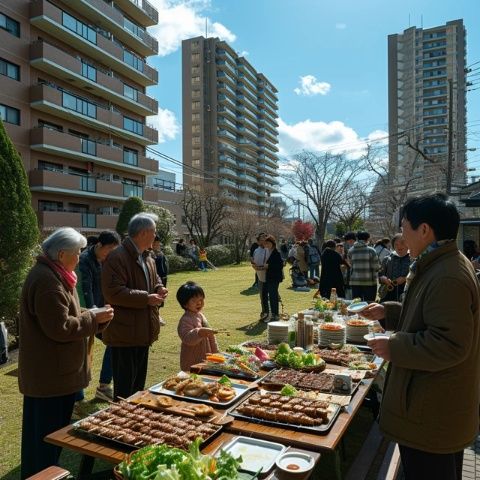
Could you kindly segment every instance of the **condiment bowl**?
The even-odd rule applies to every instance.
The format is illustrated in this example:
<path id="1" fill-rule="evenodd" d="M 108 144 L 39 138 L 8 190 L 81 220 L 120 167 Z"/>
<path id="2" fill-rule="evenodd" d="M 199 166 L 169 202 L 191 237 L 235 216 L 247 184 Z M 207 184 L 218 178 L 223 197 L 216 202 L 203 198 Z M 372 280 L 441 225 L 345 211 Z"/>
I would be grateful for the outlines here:
<path id="1" fill-rule="evenodd" d="M 279 456 L 276 460 L 276 465 L 282 474 L 280 478 L 294 478 L 299 479 L 305 477 L 314 467 L 315 463 L 313 457 L 307 454 L 293 451 L 289 451 Z"/>

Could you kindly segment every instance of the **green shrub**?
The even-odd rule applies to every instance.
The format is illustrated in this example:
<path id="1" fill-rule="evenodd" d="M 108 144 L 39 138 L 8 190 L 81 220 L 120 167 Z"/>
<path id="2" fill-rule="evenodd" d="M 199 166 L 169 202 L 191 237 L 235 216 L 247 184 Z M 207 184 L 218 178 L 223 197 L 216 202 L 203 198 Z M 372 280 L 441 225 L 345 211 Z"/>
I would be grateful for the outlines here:
<path id="1" fill-rule="evenodd" d="M 169 273 L 173 273 L 185 271 L 189 271 L 194 269 L 192 260 L 189 258 L 182 257 L 175 254 L 166 254 L 169 264 Z"/>
<path id="2" fill-rule="evenodd" d="M 158 215 L 158 220 L 156 223 L 156 231 L 162 245 L 166 245 L 170 244 L 173 238 L 174 216 L 171 212 L 164 208 L 157 205 L 145 205 L 145 211 L 151 213 Z"/>
<path id="3" fill-rule="evenodd" d="M 27 175 L 21 158 L 7 134 L 1 120 L 0 122 L 0 320 L 6 320 L 11 332 L 15 334 L 13 329 L 18 313 L 19 299 L 22 286 L 29 269 L 32 265 L 34 251 L 39 237 L 39 233 L 36 216 L 31 204 L 31 196 L 28 184 Z"/>
<path id="4" fill-rule="evenodd" d="M 173 247 L 172 249 L 171 245 L 163 245 L 162 243 L 162 250 L 165 255 L 170 256 L 174 254 Z"/>
<path id="5" fill-rule="evenodd" d="M 214 245 L 206 248 L 207 254 L 207 258 L 213 265 L 217 266 L 228 265 L 234 263 L 235 259 L 231 247 L 226 245 Z"/>
<path id="6" fill-rule="evenodd" d="M 116 228 L 117 233 L 122 236 L 122 238 L 126 236 L 127 232 L 128 224 L 131 218 L 135 215 L 144 211 L 145 207 L 142 199 L 138 197 L 129 197 L 124 203 L 121 210 L 117 221 Z"/>

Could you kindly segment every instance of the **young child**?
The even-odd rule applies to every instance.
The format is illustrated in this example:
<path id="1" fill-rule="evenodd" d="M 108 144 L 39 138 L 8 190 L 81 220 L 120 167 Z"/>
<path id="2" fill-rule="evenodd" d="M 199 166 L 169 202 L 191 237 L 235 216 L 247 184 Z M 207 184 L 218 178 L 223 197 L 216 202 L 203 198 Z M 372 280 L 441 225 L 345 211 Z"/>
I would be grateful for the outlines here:
<path id="1" fill-rule="evenodd" d="M 203 248 L 201 248 L 199 252 L 199 266 L 200 270 L 205 271 L 207 270 L 207 253 L 205 249 Z"/>
<path id="2" fill-rule="evenodd" d="M 185 311 L 179 322 L 177 331 L 181 341 L 180 366 L 183 371 L 188 372 L 191 366 L 204 360 L 207 353 L 214 353 L 218 352 L 218 348 L 215 336 L 216 330 L 211 329 L 206 318 L 202 312 L 205 296 L 203 289 L 196 282 L 189 281 L 182 285 L 177 292 L 176 297 L 180 305 Z"/>

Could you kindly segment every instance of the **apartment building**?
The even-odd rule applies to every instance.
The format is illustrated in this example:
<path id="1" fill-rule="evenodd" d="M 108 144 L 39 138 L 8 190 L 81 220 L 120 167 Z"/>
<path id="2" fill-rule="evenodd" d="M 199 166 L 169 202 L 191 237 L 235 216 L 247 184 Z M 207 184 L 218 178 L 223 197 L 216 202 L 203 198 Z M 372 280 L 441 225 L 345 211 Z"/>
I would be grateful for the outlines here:
<path id="1" fill-rule="evenodd" d="M 138 196 L 151 204 L 170 200 L 169 193 L 146 185 L 146 176 L 158 173 L 158 162 L 148 156 L 147 146 L 157 144 L 158 132 L 146 124 L 146 117 L 158 113 L 158 102 L 146 94 L 146 87 L 158 84 L 158 72 L 147 63 L 146 58 L 158 52 L 158 43 L 145 29 L 158 22 L 158 12 L 145 0 L 31 0 L 0 0 L 0 115 L 10 136 L 21 155 L 28 175 L 34 209 L 38 215 L 40 227 L 47 231 L 59 226 L 70 226 L 86 232 L 114 229 L 122 202 L 130 196 Z"/>
<path id="2" fill-rule="evenodd" d="M 269 80 L 255 69 L 244 57 L 238 55 L 227 43 L 216 38 L 197 37 L 182 42 L 183 152 L 184 184 L 195 189 L 215 188 L 223 195 L 240 200 L 251 210 L 264 215 L 271 203 L 270 196 L 277 189 L 278 150 L 278 103 L 277 90 Z"/>
<path id="3" fill-rule="evenodd" d="M 452 185 L 464 185 L 466 178 L 466 139 L 466 88 L 465 79 L 466 57 L 466 32 L 462 20 L 454 20 L 442 25 L 427 29 L 412 27 L 399 34 L 388 36 L 389 128 L 390 139 L 389 150 L 389 167 L 390 181 L 394 184 L 402 187 L 408 184 L 409 195 L 427 194 L 436 191 L 446 191 L 448 164 L 449 140 L 449 108 L 452 115 L 451 143 L 452 165 Z M 452 101 L 449 105 L 450 87 Z M 425 157 L 419 154 L 418 150 L 424 153 Z"/>

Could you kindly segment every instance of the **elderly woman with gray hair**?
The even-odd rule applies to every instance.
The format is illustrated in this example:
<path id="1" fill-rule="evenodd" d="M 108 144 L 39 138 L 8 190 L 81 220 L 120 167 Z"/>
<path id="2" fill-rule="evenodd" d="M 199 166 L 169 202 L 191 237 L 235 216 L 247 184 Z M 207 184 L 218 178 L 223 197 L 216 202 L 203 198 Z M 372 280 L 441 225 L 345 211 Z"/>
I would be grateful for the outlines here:
<path id="1" fill-rule="evenodd" d="M 106 327 L 113 316 L 113 309 L 108 306 L 102 312 L 81 309 L 76 289 L 77 278 L 74 270 L 78 263 L 80 251 L 87 243 L 86 238 L 72 228 L 59 228 L 42 243 L 43 254 L 37 257 L 37 262 L 30 271 L 23 286 L 20 309 L 19 388 L 24 397 L 22 434 L 21 467 L 21 478 L 27 478 L 47 467 L 57 464 L 61 448 L 43 442 L 46 435 L 69 424 L 75 400 L 75 393 L 87 386 L 90 379 L 90 366 L 88 360 L 88 350 L 89 338 Z"/>

